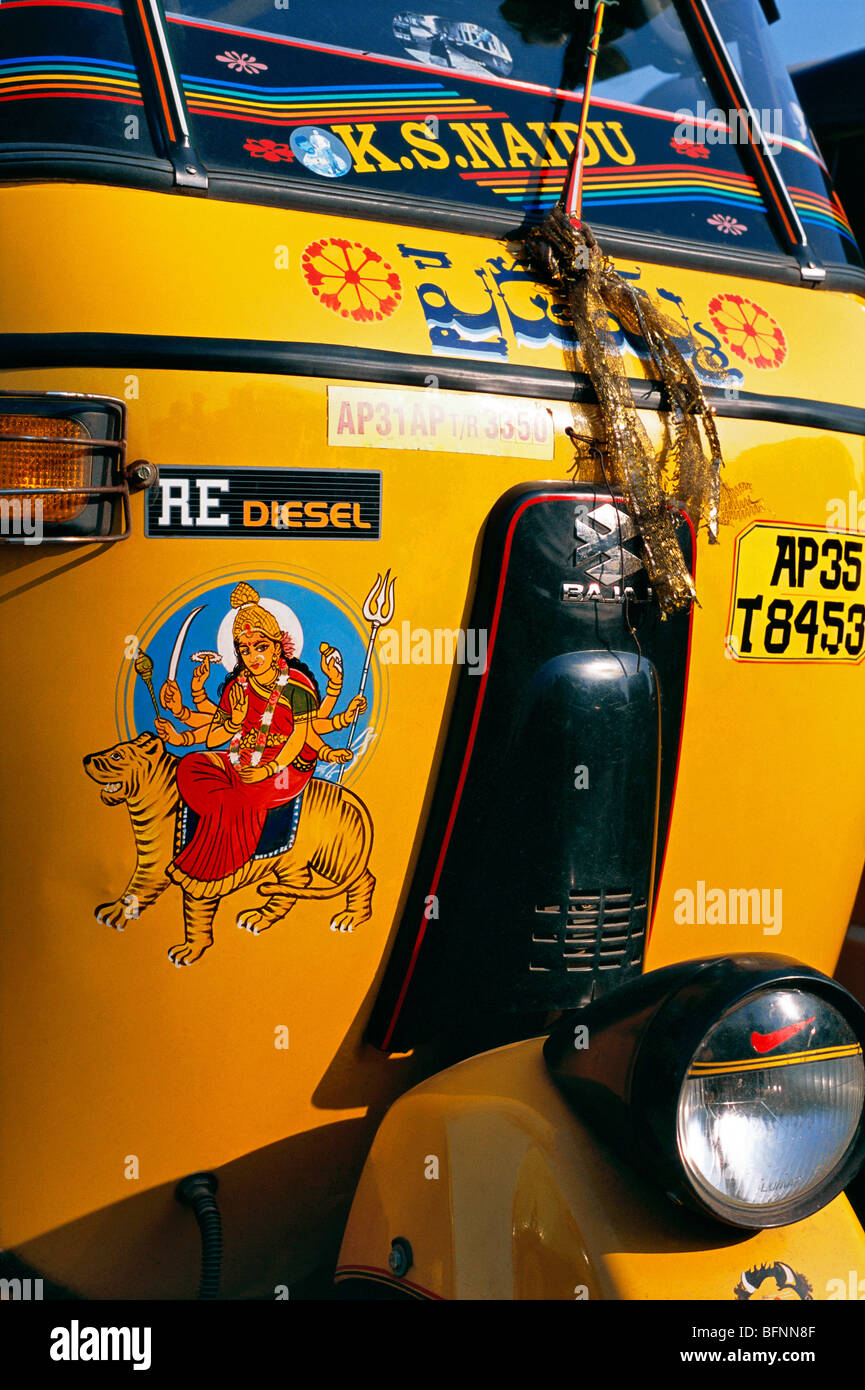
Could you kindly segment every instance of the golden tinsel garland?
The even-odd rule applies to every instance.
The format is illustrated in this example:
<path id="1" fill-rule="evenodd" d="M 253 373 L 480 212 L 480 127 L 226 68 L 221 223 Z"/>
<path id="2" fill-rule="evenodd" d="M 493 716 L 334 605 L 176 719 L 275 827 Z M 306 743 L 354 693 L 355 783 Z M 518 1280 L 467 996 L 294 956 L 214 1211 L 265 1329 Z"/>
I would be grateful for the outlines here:
<path id="1" fill-rule="evenodd" d="M 719 520 L 721 452 L 712 409 L 707 404 L 695 374 L 673 341 L 675 327 L 652 299 L 620 276 L 585 224 L 575 223 L 558 204 L 540 227 L 530 230 L 526 240 L 527 254 L 535 272 L 558 287 L 567 303 L 580 354 L 600 404 L 613 488 L 624 497 L 644 546 L 648 575 L 659 600 L 662 616 L 688 606 L 696 597 L 695 586 L 677 539 L 672 510 L 685 509 L 696 528 L 704 524 L 713 543 L 717 538 Z M 617 352 L 606 350 L 598 330 L 610 313 L 631 333 L 646 340 L 658 378 L 665 389 L 672 418 L 673 438 L 670 447 L 656 456 L 638 414 L 623 361 Z M 708 445 L 707 458 L 700 432 L 700 418 Z"/>

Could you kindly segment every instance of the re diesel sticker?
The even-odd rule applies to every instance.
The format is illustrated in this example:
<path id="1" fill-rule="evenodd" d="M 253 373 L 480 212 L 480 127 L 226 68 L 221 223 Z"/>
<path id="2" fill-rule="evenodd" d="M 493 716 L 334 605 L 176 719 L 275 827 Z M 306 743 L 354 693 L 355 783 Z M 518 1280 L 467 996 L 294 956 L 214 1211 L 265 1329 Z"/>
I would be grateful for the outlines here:
<path id="1" fill-rule="evenodd" d="M 307 537 L 323 539 L 379 539 L 381 527 L 381 472 L 374 471 L 238 468 L 202 468 L 160 467 L 158 484 L 148 495 L 145 534 L 149 537 L 223 538 L 260 536 L 264 538 Z"/>
<path id="2" fill-rule="evenodd" d="M 831 528 L 756 522 L 736 542 L 734 578 L 727 641 L 728 655 L 737 660 L 803 662 L 813 661 L 858 663 L 865 653 L 865 585 L 863 581 L 863 557 L 865 537 Z"/>

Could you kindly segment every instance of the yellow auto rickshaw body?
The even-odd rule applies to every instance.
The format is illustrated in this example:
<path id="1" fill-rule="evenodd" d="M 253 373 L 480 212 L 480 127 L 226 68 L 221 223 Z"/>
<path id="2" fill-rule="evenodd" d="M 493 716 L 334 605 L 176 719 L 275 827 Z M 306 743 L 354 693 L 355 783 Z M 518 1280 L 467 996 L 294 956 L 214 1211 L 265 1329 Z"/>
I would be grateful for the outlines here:
<path id="1" fill-rule="evenodd" d="M 539 286 L 521 263 L 519 240 L 343 205 L 271 205 L 33 172 L 0 185 L 0 272 L 6 344 L 0 376 L 19 425 L 31 396 L 119 402 L 128 468 L 142 460 L 159 470 L 159 484 L 130 492 L 129 535 L 4 546 L 2 1246 L 51 1280 L 90 1298 L 186 1298 L 195 1288 L 196 1233 L 172 1196 L 186 1173 L 214 1171 L 227 1232 L 224 1290 L 229 1297 L 295 1295 L 333 1267 L 355 1194 L 338 1275 L 392 1281 L 387 1251 L 410 1224 L 417 1264 L 408 1282 L 434 1298 L 731 1298 L 744 1270 L 778 1260 L 805 1274 L 819 1297 L 840 1266 L 862 1267 L 865 1238 L 843 1195 L 811 1218 L 783 1230 L 749 1234 L 700 1227 L 607 1150 L 564 1101 L 544 1069 L 536 1036 L 432 1075 L 449 1057 L 426 1039 L 372 1043 L 367 1031 L 421 851 L 460 670 L 448 635 L 468 629 L 485 521 L 509 489 L 544 483 L 551 496 L 604 485 L 566 434 L 603 436 L 598 405 L 577 393 L 550 286 Z M 832 976 L 861 870 L 865 729 L 862 721 L 865 281 L 776 277 L 653 254 L 651 237 L 614 261 L 634 284 L 661 297 L 691 355 L 701 354 L 723 447 L 726 505 L 717 545 L 699 531 L 682 732 L 667 844 L 658 848 L 645 972 L 692 957 L 778 950 Z M 339 648 L 347 673 L 338 713 L 354 695 L 366 653 L 364 740 L 340 776 L 315 774 L 279 918 L 261 918 L 268 880 L 256 871 L 214 900 L 197 900 L 177 880 L 156 884 L 175 843 L 174 802 L 160 771 L 173 754 L 155 720 L 173 721 L 161 695 L 183 622 L 194 612 L 175 675 L 186 708 L 193 675 L 211 651 L 206 692 L 214 705 L 230 651 L 231 594 L 241 582 L 280 607 L 298 652 L 323 689 L 322 650 Z M 651 364 L 612 322 L 608 345 L 645 389 L 640 419 L 659 446 L 666 413 L 654 395 Z M 705 910 L 708 893 L 737 886 L 784 893 L 758 921 Z M 388 286 L 374 315 L 348 313 L 323 276 Z M 217 905 L 210 926 L 195 927 L 202 901 Z M 774 593 L 790 606 L 765 616 Z"/>

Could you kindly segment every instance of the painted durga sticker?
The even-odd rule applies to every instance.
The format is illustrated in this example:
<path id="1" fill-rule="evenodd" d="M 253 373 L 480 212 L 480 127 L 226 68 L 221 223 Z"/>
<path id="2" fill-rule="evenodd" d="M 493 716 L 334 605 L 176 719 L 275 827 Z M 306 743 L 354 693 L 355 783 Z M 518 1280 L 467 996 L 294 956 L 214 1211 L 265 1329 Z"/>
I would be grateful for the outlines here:
<path id="1" fill-rule="evenodd" d="M 118 721 L 124 740 L 83 760 L 86 773 L 100 788 L 104 805 L 127 807 L 136 849 L 136 866 L 123 893 L 96 908 L 96 919 L 120 931 L 173 884 L 182 891 L 184 938 L 167 952 L 176 966 L 193 964 L 213 943 L 213 922 L 221 899 L 255 884 L 263 904 L 237 913 L 236 925 L 257 936 L 279 922 L 301 901 L 338 899 L 330 929 L 349 933 L 371 917 L 375 880 L 369 866 L 374 828 L 368 808 L 342 777 L 373 754 L 381 720 L 381 684 L 375 650 L 378 629 L 394 617 L 396 580 L 378 575 L 363 604 L 363 623 L 350 605 L 301 579 L 227 580 L 174 603 L 145 626 L 145 642 L 131 639 L 118 692 Z"/>

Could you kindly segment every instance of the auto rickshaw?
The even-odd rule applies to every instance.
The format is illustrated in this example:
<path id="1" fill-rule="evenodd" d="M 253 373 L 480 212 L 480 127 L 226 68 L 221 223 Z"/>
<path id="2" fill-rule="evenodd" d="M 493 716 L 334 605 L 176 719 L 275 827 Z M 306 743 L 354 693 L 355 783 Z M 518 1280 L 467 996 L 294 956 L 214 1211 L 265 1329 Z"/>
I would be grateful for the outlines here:
<path id="1" fill-rule="evenodd" d="M 865 268 L 771 37 L 772 4 L 756 0 L 440 0 L 435 16 L 374 0 L 6 0 L 0 5 L 4 811 L 0 1222 L 5 1298 L 814 1301 L 865 1295 L 865 1234 L 846 1194 L 863 1158 L 865 1014 L 834 976 L 863 861 Z M 581 222 L 560 219 L 580 162 Z M 548 227 L 581 236 L 551 257 Z"/>

